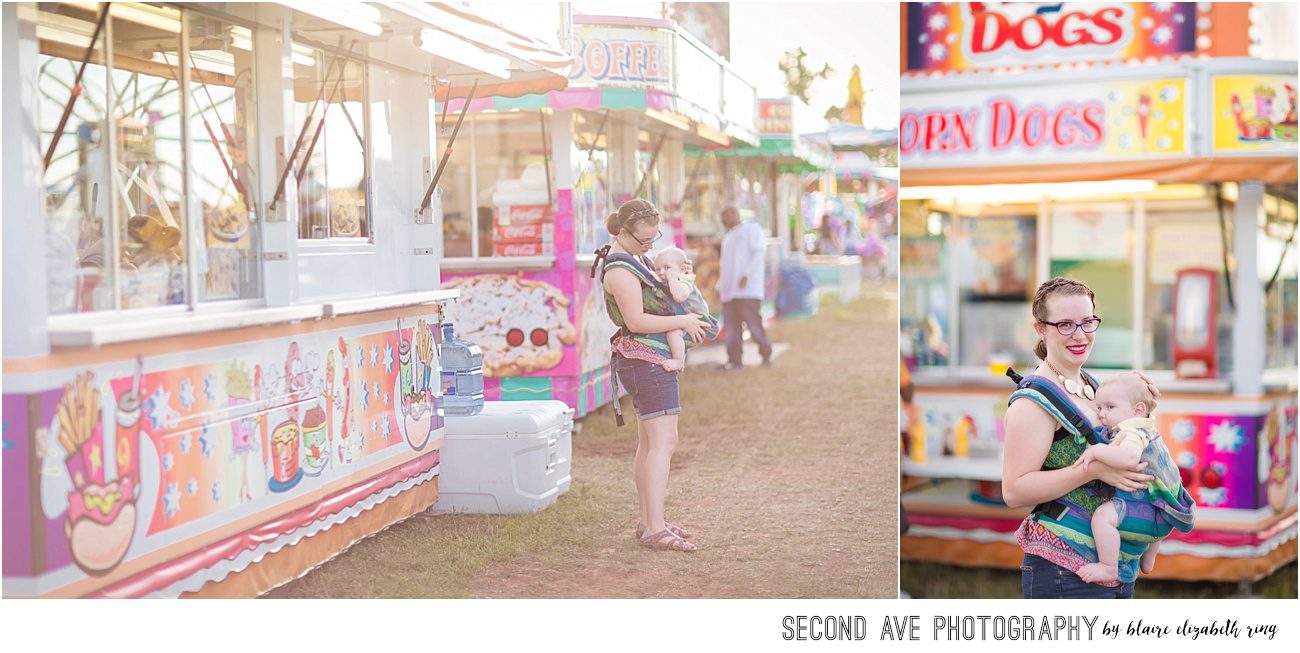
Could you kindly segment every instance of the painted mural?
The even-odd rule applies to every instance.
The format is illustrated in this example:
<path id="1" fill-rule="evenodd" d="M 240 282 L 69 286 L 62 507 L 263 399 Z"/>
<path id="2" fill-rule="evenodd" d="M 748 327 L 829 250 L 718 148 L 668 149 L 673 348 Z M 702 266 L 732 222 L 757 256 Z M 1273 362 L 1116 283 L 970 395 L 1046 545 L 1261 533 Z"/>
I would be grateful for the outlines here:
<path id="1" fill-rule="evenodd" d="M 1200 507 L 1251 510 L 1268 507 L 1279 513 L 1296 500 L 1297 492 L 1293 469 L 1297 435 L 1297 402 L 1293 399 L 1276 401 L 1257 411 L 1229 410 L 1193 413 L 1186 402 L 1170 402 L 1154 413 L 1156 424 L 1179 469 L 1184 484 Z M 920 462 L 942 456 L 998 457 L 1005 436 L 1002 421 L 1005 415 L 1005 399 L 1001 397 L 925 394 L 916 400 L 924 420 L 923 443 L 909 443 L 911 460 Z"/>
<path id="2" fill-rule="evenodd" d="M 612 353 L 610 338 L 617 330 L 617 326 L 613 323 L 608 314 L 603 290 L 598 281 L 587 274 L 579 274 L 577 286 L 580 309 L 579 314 L 579 334 L 578 347 L 581 354 L 581 370 L 585 373 L 602 369 L 609 365 Z"/>
<path id="3" fill-rule="evenodd" d="M 513 272 L 515 273 L 447 274 L 443 276 L 443 287 L 460 289 L 462 294 L 455 304 L 447 307 L 446 319 L 454 323 L 457 335 L 478 345 L 483 351 L 484 376 L 501 377 L 578 375 L 577 330 L 574 323 L 572 282 L 557 282 L 555 273 Z"/>
<path id="4" fill-rule="evenodd" d="M 438 405 L 437 314 L 415 320 L 320 332 L 214 349 L 212 361 L 161 370 L 162 361 L 145 357 L 84 370 L 67 370 L 63 386 L 24 394 L 5 394 L 4 547 L 5 594 L 12 594 L 10 579 L 51 573 L 72 565 L 90 577 L 109 575 L 123 562 L 219 525 L 271 509 L 286 498 L 317 489 L 394 455 L 440 448 L 443 419 Z"/>

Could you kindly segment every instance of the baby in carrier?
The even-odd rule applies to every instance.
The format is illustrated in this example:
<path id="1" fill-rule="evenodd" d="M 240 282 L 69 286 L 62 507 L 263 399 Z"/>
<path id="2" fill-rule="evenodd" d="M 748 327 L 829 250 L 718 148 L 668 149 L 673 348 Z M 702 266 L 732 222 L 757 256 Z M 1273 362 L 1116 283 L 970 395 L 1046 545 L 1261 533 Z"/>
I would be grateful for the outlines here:
<path id="1" fill-rule="evenodd" d="M 1149 573 L 1153 568 L 1160 542 L 1174 530 L 1190 532 L 1194 518 L 1194 503 L 1182 485 L 1179 471 L 1150 416 L 1155 407 L 1155 400 L 1148 389 L 1146 381 L 1136 373 L 1129 372 L 1116 375 L 1102 383 L 1096 393 L 1097 412 L 1102 425 L 1113 432 L 1110 442 L 1089 447 L 1074 464 L 1085 468 L 1095 460 L 1114 467 L 1129 468 L 1140 461 L 1148 463 L 1144 472 L 1155 477 L 1145 488 L 1133 492 L 1116 490 L 1114 498 L 1099 507 L 1093 514 L 1091 525 L 1099 562 L 1082 566 L 1076 574 L 1090 584 L 1113 582 L 1118 578 L 1118 561 L 1122 555 L 1127 561 L 1139 557 L 1142 573 Z"/>
<path id="2" fill-rule="evenodd" d="M 687 257 L 684 251 L 675 247 L 668 247 L 657 254 L 654 260 L 655 271 L 666 286 L 673 301 L 680 305 L 686 312 L 699 314 L 705 316 L 709 315 L 709 307 L 694 284 L 695 275 L 686 272 Z M 671 357 L 663 362 L 662 367 L 667 371 L 678 371 L 684 368 L 686 344 L 685 331 L 678 329 L 665 333 Z"/>

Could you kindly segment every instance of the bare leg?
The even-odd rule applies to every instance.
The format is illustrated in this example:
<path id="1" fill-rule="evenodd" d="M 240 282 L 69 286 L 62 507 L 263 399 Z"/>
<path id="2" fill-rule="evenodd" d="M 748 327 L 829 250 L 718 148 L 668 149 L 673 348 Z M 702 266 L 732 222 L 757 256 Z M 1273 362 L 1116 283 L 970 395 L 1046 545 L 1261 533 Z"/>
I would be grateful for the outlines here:
<path id="1" fill-rule="evenodd" d="M 1118 516 L 1113 503 L 1108 501 L 1094 512 L 1091 524 L 1099 562 L 1086 565 L 1077 570 L 1077 575 L 1086 582 L 1095 583 L 1116 582 L 1118 578 L 1118 563 L 1120 540 L 1118 529 Z"/>
<path id="2" fill-rule="evenodd" d="M 1150 545 L 1141 557 L 1140 562 L 1141 572 L 1148 575 L 1153 570 L 1161 541 L 1156 541 Z"/>
<path id="3" fill-rule="evenodd" d="M 666 332 L 666 339 L 669 347 L 671 358 L 662 362 L 662 367 L 667 371 L 673 372 L 678 371 L 684 368 L 685 358 L 685 334 L 683 330 L 678 329 Z"/>
<path id="4" fill-rule="evenodd" d="M 641 421 L 639 426 L 646 432 L 649 446 L 646 462 L 646 474 L 643 480 L 647 514 L 644 522 L 646 535 L 652 535 L 666 531 L 664 520 L 664 507 L 672 456 L 678 441 L 677 425 L 678 417 L 675 413 Z M 695 546 L 683 540 L 673 546 L 676 550 L 689 551 L 695 550 Z M 664 543 L 675 541 L 676 536 L 666 532 L 657 542 Z"/>
<path id="5" fill-rule="evenodd" d="M 649 519 L 646 499 L 647 495 L 647 488 L 646 484 L 649 447 L 648 433 L 644 426 L 644 422 L 638 420 L 638 441 L 634 463 L 634 477 L 639 504 L 638 513 L 638 525 L 645 525 Z"/>

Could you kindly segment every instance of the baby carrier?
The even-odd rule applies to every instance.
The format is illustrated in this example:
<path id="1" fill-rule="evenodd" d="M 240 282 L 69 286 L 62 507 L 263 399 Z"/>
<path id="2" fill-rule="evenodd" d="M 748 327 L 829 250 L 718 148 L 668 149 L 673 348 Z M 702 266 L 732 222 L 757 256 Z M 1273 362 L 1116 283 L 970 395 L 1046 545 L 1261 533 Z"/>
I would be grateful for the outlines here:
<path id="1" fill-rule="evenodd" d="M 1068 399 L 1061 395 L 1056 388 L 1034 377 L 1023 377 L 1009 368 L 1006 374 L 1017 384 L 1017 389 L 1012 395 L 1008 403 L 1018 397 L 1024 397 L 1032 400 L 1053 415 L 1063 425 L 1054 432 L 1053 442 L 1070 437 L 1090 445 L 1104 444 L 1109 441 L 1109 435 L 1102 426 L 1094 430 Z M 1194 521 L 1194 502 L 1184 486 L 1180 483 L 1177 488 L 1153 493 L 1151 503 L 1160 510 L 1173 528 L 1182 532 L 1190 531 Z M 1031 514 L 1036 515 L 1042 514 L 1058 521 L 1063 519 L 1070 505 L 1058 499 L 1036 505 Z M 1108 498 L 1114 495 L 1115 489 L 1095 479 L 1084 486 L 1095 496 Z M 1086 383 L 1096 389 L 1099 385 L 1095 378 L 1081 370 Z M 1045 472 L 1051 469 L 1045 461 L 1042 468 Z"/>
<path id="2" fill-rule="evenodd" d="M 1022 396 L 1033 401 L 1054 417 L 1060 425 L 1053 433 L 1053 443 L 1066 438 L 1074 438 L 1078 441 L 1093 445 L 1105 443 L 1098 431 L 1094 430 L 1068 399 L 1060 394 L 1058 389 L 1037 377 L 1024 377 L 1009 368 L 1005 374 L 1017 385 L 1017 389 L 1011 396 L 1007 404 Z M 1042 503 L 1033 508 L 1032 515 L 1044 514 L 1059 521 L 1068 511 L 1070 505 L 1058 499 Z M 1099 481 L 1091 481 L 1085 487 L 1095 495 L 1109 494 L 1110 488 Z M 1099 385 L 1096 379 L 1081 369 L 1084 380 L 1095 390 Z M 1041 469 L 1048 472 L 1052 469 L 1045 461 Z"/>
<path id="3" fill-rule="evenodd" d="M 621 253 L 609 253 L 610 246 L 606 245 L 595 251 L 596 259 L 593 263 L 590 274 L 595 279 L 597 269 L 601 270 L 602 280 L 606 269 L 610 267 L 619 267 L 630 271 L 637 277 L 643 288 L 651 291 L 655 299 L 655 306 L 645 305 L 646 313 L 663 316 L 686 315 L 689 311 L 673 299 L 667 284 L 659 279 L 651 270 L 643 258 Z M 666 351 L 667 341 L 665 334 L 634 334 L 624 325 L 619 325 L 619 330 L 610 338 L 611 344 L 619 338 L 640 335 L 662 343 Z M 721 327 L 718 320 L 710 314 L 706 314 L 701 317 L 708 325 L 704 328 L 706 341 L 717 337 Z M 614 404 L 617 424 L 621 427 L 624 423 L 620 404 L 617 399 L 620 392 L 617 376 L 613 371 L 611 361 L 611 379 L 614 385 Z M 687 338 L 687 348 L 698 344 Z"/>

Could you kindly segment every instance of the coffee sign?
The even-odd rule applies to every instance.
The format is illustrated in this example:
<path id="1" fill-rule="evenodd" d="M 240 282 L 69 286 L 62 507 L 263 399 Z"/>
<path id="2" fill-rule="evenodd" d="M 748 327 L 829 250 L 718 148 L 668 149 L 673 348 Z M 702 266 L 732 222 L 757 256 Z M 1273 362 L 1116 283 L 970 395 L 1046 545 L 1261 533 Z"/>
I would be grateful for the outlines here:
<path id="1" fill-rule="evenodd" d="M 578 65 L 568 78 L 573 85 L 596 84 L 608 86 L 671 88 L 673 79 L 673 47 L 672 32 L 666 29 L 649 27 L 574 25 L 573 49 Z"/>
<path id="2" fill-rule="evenodd" d="M 1227 22 L 1224 10 L 1212 8 L 1213 3 L 1080 3 L 971 2 L 967 3 L 907 3 L 906 18 L 905 69 L 910 71 L 945 72 L 1013 66 L 1031 66 L 1071 62 L 1162 59 L 1207 52 L 1214 42 L 1208 35 L 1217 22 Z"/>

